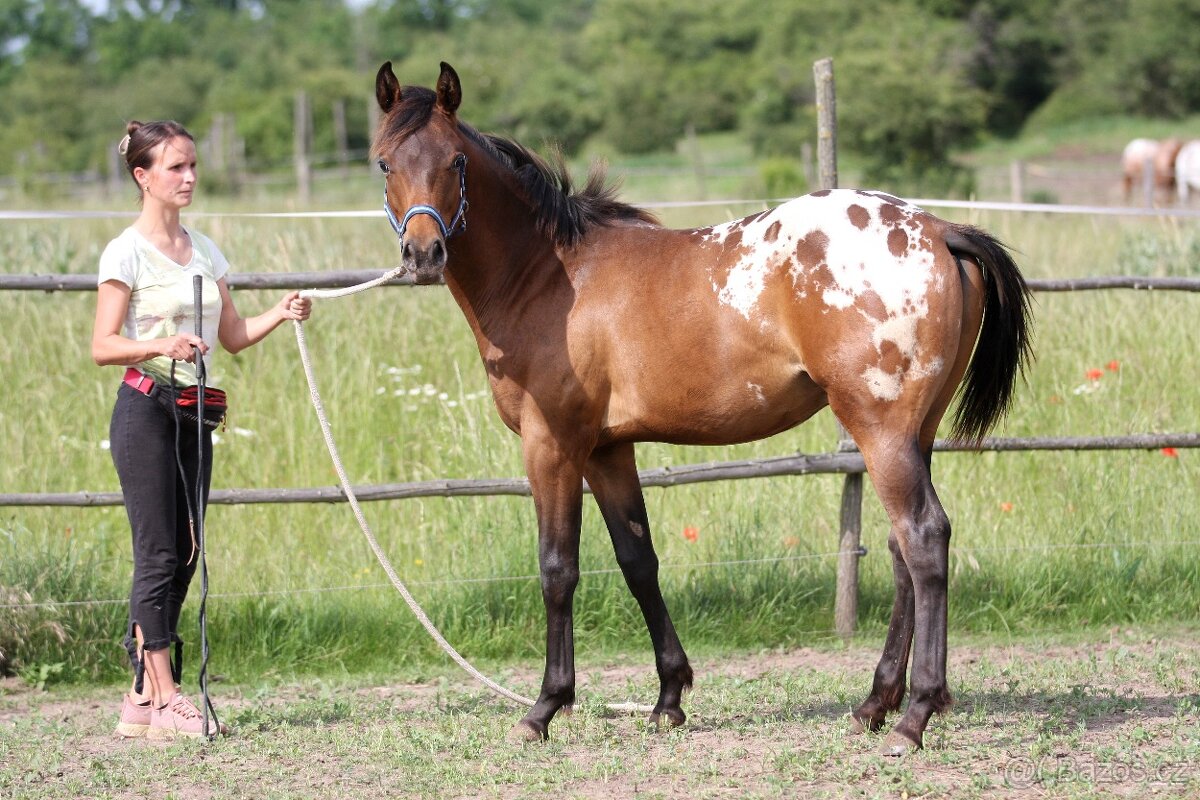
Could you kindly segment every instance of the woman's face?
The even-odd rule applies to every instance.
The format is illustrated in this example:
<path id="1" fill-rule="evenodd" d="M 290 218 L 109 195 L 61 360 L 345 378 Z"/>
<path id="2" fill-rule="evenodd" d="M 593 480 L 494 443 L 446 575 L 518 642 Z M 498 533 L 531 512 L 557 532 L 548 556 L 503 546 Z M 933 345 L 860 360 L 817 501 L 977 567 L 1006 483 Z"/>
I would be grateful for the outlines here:
<path id="1" fill-rule="evenodd" d="M 149 170 L 137 169 L 134 174 L 143 189 L 144 197 L 169 207 L 182 208 L 191 204 L 197 178 L 196 165 L 196 150 L 193 141 L 182 135 L 167 140 L 158 146 L 154 165 Z"/>

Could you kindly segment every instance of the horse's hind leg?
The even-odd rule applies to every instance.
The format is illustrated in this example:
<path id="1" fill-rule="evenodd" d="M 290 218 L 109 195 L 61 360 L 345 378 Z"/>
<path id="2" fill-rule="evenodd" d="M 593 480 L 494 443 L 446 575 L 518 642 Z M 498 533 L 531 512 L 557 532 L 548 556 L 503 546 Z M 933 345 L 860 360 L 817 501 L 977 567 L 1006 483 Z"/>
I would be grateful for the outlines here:
<path id="1" fill-rule="evenodd" d="M 585 464 L 585 475 L 609 530 L 617 560 L 629 588 L 641 609 L 651 637 L 660 684 L 660 696 L 649 719 L 656 725 L 680 725 L 687 719 L 681 708 L 682 692 L 692 685 L 693 673 L 670 618 L 658 581 L 658 560 L 652 544 L 647 514 L 635 462 L 633 444 L 624 443 L 597 449 Z"/>
<path id="2" fill-rule="evenodd" d="M 899 541 L 893 530 L 887 543 L 892 554 L 895 591 L 893 610 L 884 649 L 875 671 L 870 696 L 850 715 L 857 730 L 879 731 L 883 727 L 887 713 L 900 709 L 905 695 L 909 657 L 914 630 L 915 615 L 913 583 L 899 546 Z"/>
<path id="3" fill-rule="evenodd" d="M 867 462 L 872 481 L 892 524 L 888 543 L 893 552 L 897 594 L 886 645 L 876 673 L 872 693 L 854 715 L 864 727 L 881 728 L 886 711 L 898 709 L 903 696 L 904 671 L 911 640 L 912 662 L 908 708 L 884 741 L 883 753 L 894 755 L 922 747 L 924 731 L 932 714 L 946 709 L 953 703 L 946 683 L 948 549 L 951 532 L 950 523 L 931 483 L 928 456 L 923 453 L 915 435 L 885 437 L 862 437 L 857 440 Z"/>

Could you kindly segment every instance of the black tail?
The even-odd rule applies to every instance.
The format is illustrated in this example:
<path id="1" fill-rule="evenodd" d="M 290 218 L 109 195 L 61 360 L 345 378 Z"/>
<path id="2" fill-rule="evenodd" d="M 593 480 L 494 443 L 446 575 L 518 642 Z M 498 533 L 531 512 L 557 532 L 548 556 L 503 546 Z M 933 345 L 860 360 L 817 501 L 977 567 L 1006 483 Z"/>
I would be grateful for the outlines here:
<path id="1" fill-rule="evenodd" d="M 1025 365 L 1032 359 L 1030 293 L 1023 277 L 1006 248 L 990 234 L 969 225 L 952 225 L 946 236 L 947 245 L 953 254 L 968 256 L 980 264 L 984 278 L 986 295 L 982 325 L 974 353 L 959 391 L 959 402 L 951 435 L 953 439 L 978 444 L 993 426 L 1005 416 L 1010 406 L 1016 377 L 1024 374 Z"/>

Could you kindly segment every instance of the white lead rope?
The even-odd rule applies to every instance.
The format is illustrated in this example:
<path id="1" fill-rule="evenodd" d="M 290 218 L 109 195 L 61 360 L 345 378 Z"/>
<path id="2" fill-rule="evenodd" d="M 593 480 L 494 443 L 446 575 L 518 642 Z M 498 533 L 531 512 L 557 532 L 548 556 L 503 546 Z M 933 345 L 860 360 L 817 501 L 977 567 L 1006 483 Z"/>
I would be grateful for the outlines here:
<path id="1" fill-rule="evenodd" d="M 367 521 L 344 469 L 318 389 L 306 343 L 302 322 L 295 319 L 294 325 L 297 342 L 312 402 L 318 418 L 331 459 L 349 503 L 369 545 L 393 585 L 401 595 L 418 621 L 439 645 L 460 667 L 493 692 L 519 704 L 533 707 L 534 701 L 502 686 L 484 675 L 462 656 L 445 638 L 429 618 L 398 575 L 389 559 L 380 546 Z M 300 297 L 324 299 L 340 298 L 378 286 L 398 276 L 404 271 L 404 267 L 397 267 L 378 278 L 346 288 L 323 290 L 311 289 L 300 292 Z M 605 706 L 612 711 L 622 713 L 647 713 L 653 711 L 653 707 L 632 703 L 619 703 Z"/>

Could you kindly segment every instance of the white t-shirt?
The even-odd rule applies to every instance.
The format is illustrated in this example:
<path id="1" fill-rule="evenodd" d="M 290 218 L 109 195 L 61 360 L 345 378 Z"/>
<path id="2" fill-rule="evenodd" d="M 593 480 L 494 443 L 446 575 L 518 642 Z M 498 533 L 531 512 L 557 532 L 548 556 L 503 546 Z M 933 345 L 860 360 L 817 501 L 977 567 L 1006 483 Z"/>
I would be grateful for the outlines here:
<path id="1" fill-rule="evenodd" d="M 133 340 L 142 341 L 195 332 L 193 275 L 202 277 L 202 338 L 210 349 L 204 360 L 206 373 L 210 372 L 211 355 L 217 343 L 217 334 L 222 304 L 217 282 L 228 273 L 229 263 L 209 238 L 192 230 L 185 229 L 192 242 L 192 257 L 188 264 L 180 265 L 162 253 L 133 227 L 129 227 L 107 245 L 100 258 L 98 284 L 111 280 L 119 281 L 132 289 L 124 326 L 124 335 Z M 135 365 L 159 382 L 168 383 L 171 373 L 171 358 L 159 356 Z M 180 361 L 175 363 L 175 382 L 181 386 L 197 384 L 195 365 Z"/>

